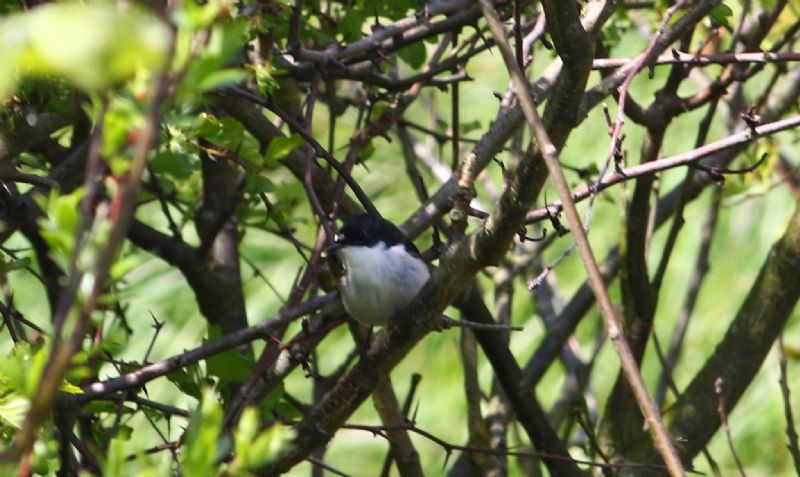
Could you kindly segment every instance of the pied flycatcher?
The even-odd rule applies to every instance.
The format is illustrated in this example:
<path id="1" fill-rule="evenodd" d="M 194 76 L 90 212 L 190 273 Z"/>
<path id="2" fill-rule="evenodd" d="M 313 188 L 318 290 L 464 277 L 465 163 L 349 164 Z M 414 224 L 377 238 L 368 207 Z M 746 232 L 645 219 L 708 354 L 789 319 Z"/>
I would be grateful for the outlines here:
<path id="1" fill-rule="evenodd" d="M 390 318 L 409 304 L 429 278 L 430 273 L 417 248 L 394 224 L 376 215 L 365 213 L 347 218 L 327 250 L 337 255 L 345 268 L 339 283 L 339 288 L 345 309 L 353 319 L 367 326 L 385 325 Z"/>

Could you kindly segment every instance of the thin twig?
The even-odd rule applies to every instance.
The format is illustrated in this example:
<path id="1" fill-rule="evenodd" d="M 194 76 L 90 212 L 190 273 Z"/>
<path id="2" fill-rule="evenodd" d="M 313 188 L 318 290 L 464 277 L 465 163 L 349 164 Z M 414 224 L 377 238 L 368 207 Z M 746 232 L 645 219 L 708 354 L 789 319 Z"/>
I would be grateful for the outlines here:
<path id="1" fill-rule="evenodd" d="M 134 371 L 118 377 L 86 385 L 82 387 L 83 394 L 74 395 L 74 399 L 79 402 L 89 401 L 113 392 L 140 387 L 147 382 L 180 368 L 264 336 L 277 327 L 294 320 L 301 316 L 311 313 L 333 302 L 336 294 L 329 294 L 313 298 L 297 306 L 283 311 L 272 318 L 247 328 L 231 333 L 193 349 L 152 364 L 144 366 Z"/>
<path id="2" fill-rule="evenodd" d="M 784 412 L 786 420 L 786 433 L 788 441 L 787 447 L 792 458 L 797 475 L 800 475 L 800 446 L 798 443 L 798 436 L 794 421 L 794 414 L 792 409 L 790 389 L 788 384 L 787 363 L 782 333 L 775 344 L 778 352 L 780 377 L 779 380 L 784 407 Z"/>
<path id="3" fill-rule="evenodd" d="M 308 456 L 305 460 L 313 465 L 321 468 L 333 474 L 343 477 L 351 477 L 350 474 L 347 474 L 331 466 L 316 458 Z"/>
<path id="4" fill-rule="evenodd" d="M 510 456 L 537 459 L 544 458 L 560 460 L 567 460 L 571 462 L 603 469 L 618 469 L 631 468 L 664 470 L 665 466 L 656 464 L 624 462 L 604 463 L 587 460 L 569 458 L 561 455 L 537 452 L 514 451 L 503 448 L 495 448 L 464 446 L 450 443 L 445 440 L 417 427 L 412 421 L 398 426 L 379 426 L 355 424 L 343 424 L 341 428 L 366 431 L 387 439 L 386 431 L 400 428 L 413 432 L 429 440 L 442 447 L 446 453 L 450 454 L 454 451 L 458 451 L 481 454 Z"/>
<path id="5" fill-rule="evenodd" d="M 90 222 L 95 213 L 90 213 L 98 186 L 97 182 L 102 170 L 100 155 L 102 136 L 98 127 L 93 133 L 98 139 L 91 142 L 96 151 L 90 151 L 84 182 L 86 194 L 82 202 L 83 212 L 71 263 L 70 272 L 71 285 L 62 296 L 54 319 L 55 337 L 52 350 L 39 381 L 36 394 L 27 413 L 21 430 L 16 434 L 12 455 L 24 463 L 31 451 L 38 431 L 49 415 L 55 403 L 58 390 L 71 364 L 73 355 L 80 350 L 92 313 L 97 307 L 106 288 L 112 265 L 124 240 L 136 206 L 136 200 L 149 154 L 159 130 L 160 109 L 169 92 L 170 78 L 167 71 L 174 54 L 174 31 L 170 31 L 169 50 L 161 71 L 157 72 L 153 84 L 154 90 L 138 140 L 134 146 L 129 168 L 124 177 L 119 180 L 118 187 L 109 207 L 107 217 L 102 221 L 104 225 L 110 225 L 89 270 L 81 270 L 78 266 L 78 257 L 82 240 L 88 235 L 90 225 L 102 229 L 101 224 Z M 89 291 L 75 308 L 79 287 L 84 285 L 86 276 L 91 276 Z M 67 318 L 74 316 L 72 330 L 66 338 L 61 334 Z"/>
<path id="6" fill-rule="evenodd" d="M 743 465 L 736 451 L 733 441 L 727 416 L 727 412 L 723 389 L 723 379 L 719 376 L 714 383 L 714 389 L 718 399 L 718 403 L 717 410 L 724 428 L 727 442 L 736 463 L 741 477 L 746 477 Z"/>
<path id="7" fill-rule="evenodd" d="M 539 116 L 529 91 L 526 79 L 516 62 L 492 3 L 488 0 L 480 0 L 482 10 L 512 78 L 516 94 L 528 122 L 533 129 L 535 138 L 565 209 L 566 215 L 582 260 L 586 269 L 589 281 L 597 300 L 598 306 L 614 346 L 620 358 L 622 368 L 643 413 L 658 450 L 662 456 L 672 476 L 683 476 L 685 472 L 682 462 L 661 419 L 660 413 L 648 391 L 643 381 L 637 364 L 626 341 L 601 274 L 584 230 L 558 159 L 558 152 L 550 139 L 546 129 Z"/>
<path id="8" fill-rule="evenodd" d="M 657 33 L 653 37 L 645 50 L 638 58 L 622 83 L 617 89 L 618 93 L 617 105 L 617 117 L 612 128 L 610 146 L 604 166 L 598 177 L 598 183 L 602 180 L 607 170 L 612 159 L 622 158 L 621 147 L 621 133 L 625 118 L 625 107 L 630 86 L 633 80 L 646 64 L 648 58 L 652 53 L 658 44 L 660 39 L 666 32 L 666 27 L 673 16 L 686 4 L 686 0 L 682 0 L 671 6 L 667 11 L 664 18 L 658 28 Z"/>
<path id="9" fill-rule="evenodd" d="M 698 55 L 672 50 L 671 54 L 661 56 L 653 60 L 644 62 L 643 66 L 666 65 L 681 64 L 687 66 L 708 66 L 718 64 L 745 63 L 762 63 L 760 64 L 791 62 L 800 61 L 800 53 L 794 52 L 758 52 L 736 53 L 722 53 L 706 55 Z M 624 66 L 634 60 L 630 58 L 598 58 L 593 60 L 592 68 L 598 70 L 612 69 Z"/>
<path id="10" fill-rule="evenodd" d="M 57 182 L 47 177 L 16 171 L 10 171 L 6 172 L 0 173 L 0 181 L 24 183 L 49 188 L 53 188 L 58 186 Z"/>
<path id="11" fill-rule="evenodd" d="M 641 176 L 658 172 L 680 166 L 689 164 L 722 151 L 740 147 L 751 142 L 757 138 L 771 135 L 800 125 L 800 114 L 788 118 L 759 126 L 751 130 L 744 130 L 717 141 L 708 144 L 688 152 L 623 169 L 620 173 L 612 173 L 596 184 L 598 192 L 614 185 Z M 562 211 L 562 201 L 556 201 L 541 208 L 532 211 L 527 214 L 526 223 L 532 223 L 545 220 L 554 213 Z M 591 196 L 591 192 L 595 185 L 590 186 L 584 186 L 572 193 L 571 198 L 574 202 L 581 201 Z"/>
<path id="12" fill-rule="evenodd" d="M 697 258 L 689 282 L 689 289 L 686 295 L 683 306 L 677 320 L 664 361 L 664 368 L 657 387 L 656 400 L 660 405 L 664 403 L 668 383 L 671 379 L 671 372 L 676 366 L 692 314 L 705 276 L 709 268 L 709 256 L 713 235 L 716 227 L 722 196 L 722 191 L 720 187 L 715 193 L 705 222 L 702 228 L 703 232 Z"/>
<path id="13" fill-rule="evenodd" d="M 293 131 L 301 136 L 315 151 L 318 156 L 323 158 L 344 180 L 356 196 L 361 204 L 368 212 L 379 215 L 377 210 L 372 203 L 366 194 L 348 172 L 343 168 L 341 163 L 317 141 L 309 131 L 293 117 L 276 107 L 270 99 L 266 99 L 258 95 L 241 88 L 236 87 L 225 90 L 225 92 L 247 99 L 259 105 L 268 109 L 280 117 Z"/>

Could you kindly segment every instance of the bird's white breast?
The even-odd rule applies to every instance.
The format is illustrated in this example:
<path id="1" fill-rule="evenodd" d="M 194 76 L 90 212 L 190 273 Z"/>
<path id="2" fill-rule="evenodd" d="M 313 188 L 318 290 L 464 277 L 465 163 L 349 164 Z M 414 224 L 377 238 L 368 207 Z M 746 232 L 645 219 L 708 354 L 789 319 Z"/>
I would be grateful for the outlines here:
<path id="1" fill-rule="evenodd" d="M 357 321 L 368 326 L 383 325 L 395 314 L 409 304 L 429 278 L 428 268 L 422 260 L 408 253 L 402 244 L 387 248 L 382 242 L 372 247 L 360 246 L 348 246 L 337 251 L 344 264 L 345 273 L 341 280 L 340 288 L 345 309 Z"/>

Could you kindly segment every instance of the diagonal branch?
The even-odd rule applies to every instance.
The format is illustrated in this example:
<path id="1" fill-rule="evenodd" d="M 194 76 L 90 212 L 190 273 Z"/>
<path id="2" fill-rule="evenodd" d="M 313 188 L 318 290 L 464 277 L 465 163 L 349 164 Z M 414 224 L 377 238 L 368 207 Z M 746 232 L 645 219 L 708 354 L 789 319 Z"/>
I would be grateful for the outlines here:
<path id="1" fill-rule="evenodd" d="M 273 317 L 250 327 L 235 331 L 198 347 L 155 363 L 149 364 L 129 373 L 102 381 L 88 384 L 82 387 L 82 394 L 70 395 L 73 400 L 79 402 L 85 402 L 100 398 L 116 392 L 138 388 L 152 380 L 184 367 L 238 346 L 262 338 L 273 330 L 295 320 L 299 317 L 312 313 L 331 304 L 335 296 L 334 293 L 313 298 L 292 308 L 286 309 Z"/>
<path id="2" fill-rule="evenodd" d="M 783 237 L 774 244 L 748 295 L 722 340 L 686 389 L 680 399 L 666 414 L 670 429 L 677 436 L 681 436 L 680 451 L 683 458 L 690 459 L 703 448 L 721 425 L 720 415 L 716 412 L 718 399 L 714 391 L 714 383 L 719 377 L 726 383 L 721 393 L 729 412 L 733 408 L 758 371 L 800 298 L 800 282 L 797 278 L 797 271 L 800 266 L 800 202 L 798 202 Z"/>
<path id="3" fill-rule="evenodd" d="M 759 126 L 751 130 L 743 130 L 717 141 L 705 145 L 684 153 L 626 168 L 619 172 L 612 173 L 596 184 L 599 191 L 628 180 L 661 171 L 693 163 L 721 152 L 733 149 L 738 151 L 741 147 L 751 143 L 754 139 L 771 135 L 800 126 L 800 114 L 791 117 Z M 561 200 L 550 203 L 544 207 L 534 210 L 527 214 L 526 223 L 540 222 L 547 219 L 552 214 L 561 212 L 564 208 Z M 584 186 L 572 193 L 570 197 L 573 202 L 581 201 L 591 196 L 593 186 Z"/>
<path id="4" fill-rule="evenodd" d="M 590 285 L 597 299 L 600 311 L 615 349 L 620 357 L 623 371 L 630 384 L 651 431 L 658 450 L 664 459 L 671 475 L 685 475 L 682 463 L 661 420 L 659 411 L 648 392 L 621 329 L 618 318 L 615 313 L 602 276 L 591 249 L 558 159 L 558 153 L 536 110 L 535 105 L 529 93 L 524 76 L 515 61 L 513 53 L 506 39 L 496 12 L 488 0 L 481 0 L 481 5 L 493 35 L 499 47 L 507 68 L 511 74 L 516 94 L 528 122 L 533 129 L 536 140 L 563 204 L 580 255 L 586 269 Z M 568 8 L 563 5 L 557 5 L 553 2 L 544 1 L 543 5 L 549 26 L 559 21 L 565 21 L 561 18 Z"/>

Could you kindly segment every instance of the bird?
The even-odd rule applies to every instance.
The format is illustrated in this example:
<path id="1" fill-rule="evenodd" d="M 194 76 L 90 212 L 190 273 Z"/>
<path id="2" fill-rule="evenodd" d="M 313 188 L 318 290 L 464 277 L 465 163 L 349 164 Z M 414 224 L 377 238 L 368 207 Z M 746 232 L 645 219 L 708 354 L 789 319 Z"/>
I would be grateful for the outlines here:
<path id="1" fill-rule="evenodd" d="M 428 267 L 421 257 L 418 249 L 393 223 L 375 214 L 363 213 L 346 218 L 327 251 L 336 255 L 344 267 L 338 286 L 345 310 L 356 321 L 369 327 L 386 325 L 393 316 L 403 309 L 413 300 L 430 276 Z"/>

